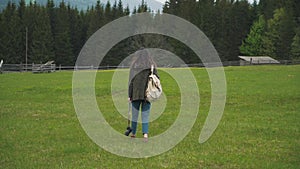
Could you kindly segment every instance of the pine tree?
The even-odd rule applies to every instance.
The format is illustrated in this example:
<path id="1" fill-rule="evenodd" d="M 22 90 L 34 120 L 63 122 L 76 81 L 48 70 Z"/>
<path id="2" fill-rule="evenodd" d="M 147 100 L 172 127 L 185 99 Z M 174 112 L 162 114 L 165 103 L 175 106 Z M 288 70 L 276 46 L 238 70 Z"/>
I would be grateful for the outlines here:
<path id="1" fill-rule="evenodd" d="M 290 49 L 293 38 L 295 35 L 294 28 L 295 30 L 295 24 L 290 13 L 285 10 L 287 9 L 281 8 L 276 10 L 275 9 L 274 17 L 268 21 L 268 28 L 266 33 L 263 39 L 264 49 L 265 54 L 266 54 L 273 57 L 277 59 L 288 60 L 290 59 Z"/>
<path id="2" fill-rule="evenodd" d="M 78 10 L 75 8 L 68 7 L 68 18 L 70 25 L 69 23 L 70 29 L 69 27 L 70 33 L 70 40 L 72 47 L 73 51 L 72 51 L 74 58 L 75 56 L 74 60 L 76 59 L 86 39 L 85 35 L 83 31 L 87 29 L 83 29 L 83 26 L 88 26 L 82 21 L 81 16 L 83 17 L 84 14 L 80 15 Z"/>
<path id="3" fill-rule="evenodd" d="M 95 9 L 93 6 L 92 8 L 89 12 L 89 14 L 88 14 L 90 18 L 89 19 L 89 24 L 87 33 L 88 37 L 95 33 L 98 29 L 102 27 L 105 23 L 104 19 L 105 19 L 103 4 L 102 6 L 99 0 L 98 0 Z"/>
<path id="4" fill-rule="evenodd" d="M 265 19 L 268 20 L 272 18 L 273 18 L 274 11 L 277 9 L 285 7 L 284 5 L 286 0 L 260 0 L 259 3 L 259 14 L 265 16 Z"/>
<path id="5" fill-rule="evenodd" d="M 147 4 L 147 2 L 146 4 L 144 0 L 142 0 L 140 5 L 139 5 L 137 9 L 137 13 L 148 12 L 150 11 L 150 9 Z"/>
<path id="6" fill-rule="evenodd" d="M 55 17 L 54 37 L 55 46 L 54 44 L 55 54 L 55 62 L 59 65 L 72 65 L 74 62 L 74 56 L 72 50 L 72 46 L 70 36 L 70 23 L 65 19 L 68 18 L 68 12 L 65 3 L 62 1 L 59 6 L 60 7 L 56 10 Z"/>
<path id="7" fill-rule="evenodd" d="M 180 7 L 179 16 L 193 23 L 194 13 L 195 15 L 196 9 L 196 0 L 191 0 L 187 1 L 183 1 L 180 3 Z"/>
<path id="8" fill-rule="evenodd" d="M 0 52 L 5 63 L 24 63 L 25 59 L 24 54 L 22 49 L 24 41 L 22 41 L 22 36 L 26 36 L 22 33 L 21 21 L 18 13 L 16 4 L 14 3 L 9 2 L 6 8 L 3 12 L 2 19 L 2 23 L 1 27 L 2 31 L 1 43 L 0 41 L 1 52 Z"/>
<path id="9" fill-rule="evenodd" d="M 295 35 L 295 31 L 296 25 L 295 23 L 291 12 L 284 8 L 284 12 L 278 28 L 279 34 L 279 42 L 277 47 L 278 51 L 277 49 L 278 56 L 282 59 L 286 60 L 290 60 L 291 58 L 291 52 L 290 54 L 291 49 L 291 45 L 293 41 L 293 39 Z"/>
<path id="10" fill-rule="evenodd" d="M 113 16 L 114 17 L 111 5 L 109 1 L 108 0 L 105 6 L 104 15 L 105 21 L 104 25 L 105 24 L 113 20 Z"/>
<path id="11" fill-rule="evenodd" d="M 291 45 L 291 51 L 292 59 L 295 60 L 300 60 L 300 27 L 298 27 L 297 31 L 295 32 L 297 32 L 293 39 L 293 43 Z"/>
<path id="12" fill-rule="evenodd" d="M 79 47 L 80 45 L 80 50 L 78 50 L 79 53 L 82 47 L 83 47 L 85 43 L 88 38 L 87 33 L 89 24 L 89 20 L 87 15 L 88 14 L 82 11 L 80 11 L 78 22 L 78 24 L 80 27 L 80 31 L 78 35 L 76 36 L 80 37 L 79 40 L 80 38 Z M 79 54 L 78 52 L 77 55 Z"/>
<path id="13" fill-rule="evenodd" d="M 117 17 L 116 15 L 117 18 L 121 17 L 125 15 L 124 13 L 124 9 L 123 4 L 121 0 L 118 1 L 117 10 Z"/>
<path id="14" fill-rule="evenodd" d="M 242 41 L 246 36 L 252 23 L 252 21 L 250 7 L 249 3 L 246 1 L 237 1 L 232 4 L 231 5 L 231 9 L 229 15 L 230 19 L 229 20 L 230 25 L 226 25 L 229 29 L 229 36 L 228 40 L 229 39 L 228 43 L 232 44 L 231 45 L 228 49 L 228 51 L 230 51 L 229 55 L 227 57 L 228 60 L 238 60 L 239 50 L 239 46 L 241 46 L 242 42 Z"/>
<path id="15" fill-rule="evenodd" d="M 25 20 L 26 14 L 26 5 L 25 0 L 20 0 L 18 9 L 17 9 L 20 20 L 19 26 L 21 31 L 20 33 L 24 36 L 21 36 L 21 43 L 22 41 L 19 51 L 20 49 L 21 57 L 21 58 L 25 58 L 26 52 L 26 24 Z"/>
<path id="16" fill-rule="evenodd" d="M 31 52 L 30 53 L 30 61 L 36 63 L 43 63 L 54 59 L 53 43 L 53 39 L 51 30 L 50 19 L 46 9 L 44 7 L 36 6 L 34 12 L 35 16 L 34 21 L 35 25 L 33 25 L 32 36 L 32 42 L 30 46 L 29 47 Z"/>
<path id="17" fill-rule="evenodd" d="M 54 8 L 55 6 L 54 2 L 52 1 L 54 0 L 47 0 L 47 2 L 46 9 L 47 9 L 50 20 L 51 30 L 52 30 L 52 34 L 54 37 L 55 20 L 55 13 L 56 9 Z"/>
<path id="18" fill-rule="evenodd" d="M 18 10 L 18 14 L 21 20 L 23 20 L 25 17 L 26 4 L 25 0 L 20 0 Z"/>
<path id="19" fill-rule="evenodd" d="M 112 16 L 112 20 L 116 19 L 120 17 L 118 13 L 118 9 L 117 2 L 116 0 L 115 1 L 111 9 Z"/>
<path id="20" fill-rule="evenodd" d="M 214 44 L 216 49 L 218 52 L 221 59 L 222 60 L 228 60 L 228 57 L 231 57 L 231 52 L 232 44 L 232 40 L 230 36 L 231 35 L 232 23 L 232 19 L 230 15 L 231 13 L 232 8 L 232 4 L 226 0 L 219 0 L 218 2 L 217 0 L 215 7 L 216 15 L 215 22 L 216 26 L 215 33 L 216 34 L 214 39 L 212 40 Z"/>
<path id="21" fill-rule="evenodd" d="M 3 39 L 4 41 L 5 28 L 6 30 L 5 26 L 6 28 L 4 20 L 4 16 L 1 12 L 0 14 L 0 28 L 1 26 L 0 33 L 0 40 L 1 38 L 0 45 L 0 51 L 1 51 L 3 52 L 0 52 L 0 60 L 4 59 L 5 56 L 4 51 L 3 53 L 5 45 Z"/>
<path id="22" fill-rule="evenodd" d="M 240 52 L 244 55 L 251 56 L 258 56 L 263 54 L 262 50 L 263 44 L 263 37 L 266 30 L 266 24 L 265 20 L 263 16 L 260 16 L 258 20 L 259 21 L 255 21 L 251 28 L 250 32 L 247 37 L 243 42 L 240 48 Z"/>
<path id="23" fill-rule="evenodd" d="M 257 0 L 254 0 L 253 5 L 252 3 L 251 7 L 250 11 L 251 9 L 252 20 L 254 20 L 254 21 L 258 19 L 260 15 L 259 12 L 259 6 L 257 2 Z"/>
<path id="24" fill-rule="evenodd" d="M 128 5 L 127 5 L 125 9 L 124 10 L 124 15 L 127 16 L 130 14 L 130 9 Z"/>
<path id="25" fill-rule="evenodd" d="M 137 12 L 137 8 L 135 6 L 132 13 L 132 14 L 136 14 Z"/>

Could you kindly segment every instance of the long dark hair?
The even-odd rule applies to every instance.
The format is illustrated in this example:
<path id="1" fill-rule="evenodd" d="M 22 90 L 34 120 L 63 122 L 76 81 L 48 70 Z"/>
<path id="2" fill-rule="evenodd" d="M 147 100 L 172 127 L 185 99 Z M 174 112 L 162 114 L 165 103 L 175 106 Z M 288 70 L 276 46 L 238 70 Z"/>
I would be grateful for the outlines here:
<path id="1" fill-rule="evenodd" d="M 156 67 L 156 63 L 154 62 L 153 57 L 152 57 L 147 49 L 143 49 L 143 48 L 139 50 L 134 53 L 134 57 L 135 57 L 134 61 L 132 63 L 131 68 L 141 68 L 146 69 L 151 68 L 151 64 L 152 65 L 155 67 Z"/>

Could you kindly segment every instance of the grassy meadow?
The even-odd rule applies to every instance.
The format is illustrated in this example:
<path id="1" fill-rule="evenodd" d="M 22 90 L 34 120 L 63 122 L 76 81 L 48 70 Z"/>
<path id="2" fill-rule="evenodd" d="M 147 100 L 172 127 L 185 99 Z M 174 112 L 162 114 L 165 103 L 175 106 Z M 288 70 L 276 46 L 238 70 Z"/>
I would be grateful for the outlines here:
<path id="1" fill-rule="evenodd" d="M 203 144 L 199 144 L 198 139 L 210 106 L 210 82 L 206 70 L 201 68 L 193 68 L 192 71 L 197 81 L 201 98 L 200 107 L 198 117 L 192 129 L 185 139 L 172 149 L 160 155 L 148 158 L 134 159 L 117 156 L 106 151 L 99 147 L 86 135 L 77 118 L 72 101 L 72 71 L 64 71 L 47 74 L 17 73 L 0 74 L 0 168 L 85 168 L 205 168 L 299 168 L 300 164 L 300 65 L 295 66 L 261 66 L 229 67 L 225 68 L 227 83 L 227 98 L 225 110 L 221 121 L 217 129 L 209 140 Z M 96 94 L 99 107 L 110 125 L 123 134 L 127 124 L 126 119 L 117 113 L 113 105 L 111 97 L 111 81 L 114 71 L 98 71 L 96 82 Z M 160 69 L 162 84 L 170 102 L 161 116 L 150 124 L 150 136 L 157 135 L 168 129 L 175 120 L 179 108 L 175 105 L 180 103 L 180 94 L 176 89 L 172 77 Z"/>

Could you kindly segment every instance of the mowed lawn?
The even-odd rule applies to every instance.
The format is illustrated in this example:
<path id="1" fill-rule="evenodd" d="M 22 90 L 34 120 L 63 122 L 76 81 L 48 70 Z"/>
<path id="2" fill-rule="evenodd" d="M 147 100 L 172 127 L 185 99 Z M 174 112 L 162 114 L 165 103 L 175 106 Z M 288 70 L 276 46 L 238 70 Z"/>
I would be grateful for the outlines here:
<path id="1" fill-rule="evenodd" d="M 87 135 L 82 128 L 77 118 L 72 99 L 72 71 L 65 71 L 46 74 L 18 73 L 0 74 L 0 168 L 106 168 L 253 168 L 300 168 L 300 66 L 248 66 L 246 67 L 225 67 L 227 82 L 227 100 L 225 110 L 219 126 L 210 139 L 203 144 L 199 144 L 198 139 L 210 106 L 210 81 L 205 69 L 192 68 L 194 75 L 197 80 L 201 99 L 198 117 L 192 129 L 185 139 L 172 149 L 158 156 L 140 159 L 125 158 L 110 153 L 95 144 Z M 98 71 L 96 85 L 96 94 L 99 107 L 112 127 L 123 134 L 126 127 L 126 119 L 119 115 L 113 105 L 111 95 L 111 81 L 114 71 Z M 157 119 L 150 123 L 150 136 L 160 134 L 169 128 L 175 120 L 178 113 L 180 101 L 180 94 L 174 80 L 165 71 L 159 70 L 165 92 L 168 98 L 168 103 L 164 113 Z M 181 69 L 174 69 L 175 72 Z"/>

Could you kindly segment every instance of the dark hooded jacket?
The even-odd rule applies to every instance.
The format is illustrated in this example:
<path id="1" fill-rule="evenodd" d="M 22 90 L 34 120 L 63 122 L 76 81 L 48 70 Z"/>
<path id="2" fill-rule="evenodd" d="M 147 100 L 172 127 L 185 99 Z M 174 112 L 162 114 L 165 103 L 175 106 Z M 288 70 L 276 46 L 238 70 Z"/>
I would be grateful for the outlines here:
<path id="1" fill-rule="evenodd" d="M 149 76 L 151 72 L 151 68 L 145 68 L 137 67 L 133 67 L 130 69 L 129 82 L 128 95 L 131 101 L 142 100 L 146 100 L 145 93 L 147 87 L 148 77 Z M 155 67 L 153 73 L 158 77 L 157 71 Z"/>

